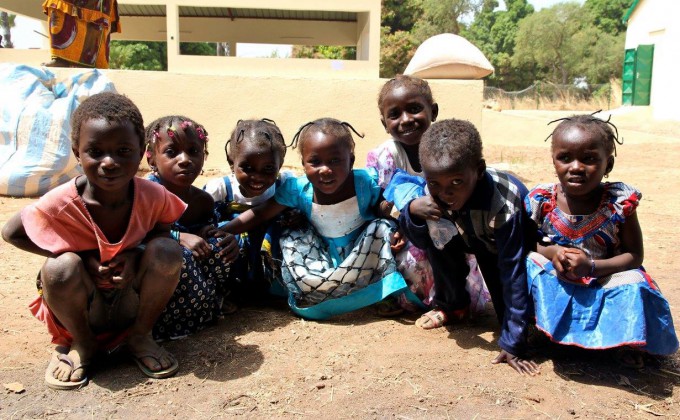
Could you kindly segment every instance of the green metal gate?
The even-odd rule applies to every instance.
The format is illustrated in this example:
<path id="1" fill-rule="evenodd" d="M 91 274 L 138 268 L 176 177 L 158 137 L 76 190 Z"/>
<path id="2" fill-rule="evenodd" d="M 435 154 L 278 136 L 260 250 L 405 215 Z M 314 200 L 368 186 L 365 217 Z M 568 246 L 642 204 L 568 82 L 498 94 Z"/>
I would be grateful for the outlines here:
<path id="1" fill-rule="evenodd" d="M 650 99 L 652 76 L 654 45 L 640 45 L 635 49 L 628 49 L 625 51 L 622 80 L 622 103 L 625 105 L 650 105 Z"/>

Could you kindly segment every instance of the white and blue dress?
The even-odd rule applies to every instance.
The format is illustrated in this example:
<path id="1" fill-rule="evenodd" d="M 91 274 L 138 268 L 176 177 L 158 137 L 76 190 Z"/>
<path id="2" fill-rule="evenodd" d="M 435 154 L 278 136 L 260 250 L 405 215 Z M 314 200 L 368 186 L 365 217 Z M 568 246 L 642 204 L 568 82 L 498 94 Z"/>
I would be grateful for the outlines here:
<path id="1" fill-rule="evenodd" d="M 279 204 L 300 210 L 310 223 L 306 228 L 283 231 L 280 242 L 283 256 L 282 267 L 282 277 L 289 294 L 288 302 L 293 312 L 305 318 L 321 320 L 374 304 L 394 293 L 405 291 L 407 287 L 403 277 L 397 270 L 396 263 L 390 248 L 390 239 L 396 228 L 393 222 L 375 217 L 374 209 L 380 198 L 380 188 L 367 171 L 355 168 L 350 176 L 354 176 L 356 196 L 336 204 L 322 205 L 313 202 L 313 186 L 305 176 L 286 180 L 276 192 L 275 199 Z"/>
<path id="2" fill-rule="evenodd" d="M 558 277 L 551 262 L 540 254 L 531 253 L 527 260 L 527 275 L 529 292 L 534 302 L 537 327 L 548 335 L 554 342 L 591 349 L 605 349 L 623 346 L 631 346 L 653 354 L 666 355 L 674 353 L 679 347 L 668 303 L 655 283 L 642 267 L 599 278 L 586 277 L 574 282 Z M 600 206 L 594 213 L 587 215 L 569 215 L 560 210 L 555 203 L 559 184 L 544 184 L 538 186 L 530 192 L 525 201 L 526 210 L 539 229 L 539 234 L 552 244 L 580 249 L 595 259 L 606 259 L 620 253 L 619 230 L 625 219 L 635 212 L 642 194 L 632 187 L 620 182 L 603 184 L 603 195 Z"/>

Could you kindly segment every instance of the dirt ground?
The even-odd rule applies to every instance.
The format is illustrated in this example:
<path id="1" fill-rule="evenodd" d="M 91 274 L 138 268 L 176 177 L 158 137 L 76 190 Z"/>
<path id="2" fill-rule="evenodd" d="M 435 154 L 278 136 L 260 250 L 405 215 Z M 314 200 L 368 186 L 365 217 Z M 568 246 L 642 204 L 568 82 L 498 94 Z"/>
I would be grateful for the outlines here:
<path id="1" fill-rule="evenodd" d="M 246 307 L 193 337 L 164 344 L 180 359 L 181 370 L 175 378 L 148 381 L 125 355 L 113 355 L 95 367 L 90 384 L 81 390 L 68 392 L 53 391 L 44 386 L 43 375 L 52 348 L 45 328 L 30 315 L 26 305 L 35 296 L 34 278 L 44 258 L 17 251 L 3 242 L 0 247 L 0 418 L 179 418 L 256 417 L 295 418 L 642 418 L 680 415 L 680 357 L 647 358 L 647 367 L 639 371 L 625 369 L 613 362 L 610 353 L 558 348 L 533 335 L 534 359 L 541 365 L 540 377 L 519 377 L 509 366 L 490 364 L 497 352 L 498 325 L 491 308 L 482 316 L 464 324 L 427 332 L 414 326 L 416 314 L 388 320 L 377 317 L 371 308 L 321 323 L 304 321 L 292 315 L 282 301 Z M 610 180 L 623 180 L 636 186 L 645 194 L 639 211 L 646 249 L 645 265 L 668 298 L 676 322 L 680 324 L 680 284 L 675 277 L 680 266 L 675 260 L 680 242 L 676 227 L 680 225 L 680 171 L 680 124 L 653 122 L 647 114 L 620 110 L 612 117 L 624 139 Z M 565 112 L 515 111 L 484 111 L 482 130 L 487 161 L 519 175 L 528 186 L 555 180 L 547 143 L 542 142 L 550 131 L 545 122 L 564 116 Z M 0 224 L 32 200 L 0 197 Z M 5 387 L 15 382 L 25 390 L 16 394 Z"/>

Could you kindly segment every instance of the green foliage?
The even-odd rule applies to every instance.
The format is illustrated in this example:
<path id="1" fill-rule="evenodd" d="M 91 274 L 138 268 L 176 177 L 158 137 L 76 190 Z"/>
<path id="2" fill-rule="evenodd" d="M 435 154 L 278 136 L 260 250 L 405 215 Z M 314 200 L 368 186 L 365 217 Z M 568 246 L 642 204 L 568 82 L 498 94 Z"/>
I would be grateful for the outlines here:
<path id="1" fill-rule="evenodd" d="M 307 46 L 297 45 L 292 48 L 291 56 L 295 58 L 333 59 L 350 60 L 356 60 L 356 47 L 332 46 Z"/>
<path id="2" fill-rule="evenodd" d="M 501 86 L 509 90 L 518 90 L 531 84 L 535 79 L 535 68 L 534 64 L 524 63 L 520 65 L 513 64 L 512 58 L 514 54 L 515 42 L 519 21 L 533 13 L 534 9 L 526 0 L 505 0 L 506 10 L 496 10 L 499 4 L 498 0 L 484 0 L 481 8 L 469 28 L 465 29 L 461 34 L 481 50 L 489 60 L 496 71 L 487 79 L 490 86 Z"/>
<path id="3" fill-rule="evenodd" d="M 605 33 L 615 35 L 621 33 L 625 33 L 626 26 L 622 21 L 623 17 L 632 4 L 633 0 L 586 0 L 584 6 L 586 10 L 590 13 L 593 24 L 599 29 Z"/>
<path id="4" fill-rule="evenodd" d="M 538 70 L 535 79 L 564 84 L 572 83 L 575 78 L 584 76 L 589 84 L 605 83 L 620 73 L 623 47 L 624 34 L 606 34 L 593 23 L 590 11 L 576 3 L 561 3 L 528 16 L 520 22 L 516 38 L 516 47 L 512 62 L 514 66 L 527 65 L 535 65 Z"/>
<path id="5" fill-rule="evenodd" d="M 167 71 L 167 42 L 145 41 L 111 41 L 110 46 L 110 68 L 115 69 L 141 70 Z M 212 56 L 216 55 L 216 43 L 180 43 L 180 54 L 187 55 L 197 55 Z"/>
<path id="6" fill-rule="evenodd" d="M 415 52 L 417 46 L 413 40 L 412 35 L 406 31 L 398 31 L 390 34 L 387 27 L 382 27 L 381 46 L 381 54 L 380 77 L 386 78 L 390 78 L 402 73 Z"/>
<path id="7" fill-rule="evenodd" d="M 155 71 L 167 70 L 167 50 L 166 43 L 160 42 L 111 41 L 110 46 L 110 55 L 109 64 L 111 69 L 140 70 L 157 70 Z"/>

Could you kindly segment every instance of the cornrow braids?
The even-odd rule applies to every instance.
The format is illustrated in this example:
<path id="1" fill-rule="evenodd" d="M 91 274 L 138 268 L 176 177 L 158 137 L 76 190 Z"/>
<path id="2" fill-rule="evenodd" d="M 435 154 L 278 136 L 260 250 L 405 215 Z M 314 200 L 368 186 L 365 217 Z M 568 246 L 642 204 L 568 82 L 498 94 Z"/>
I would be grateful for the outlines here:
<path id="1" fill-rule="evenodd" d="M 232 132 L 229 139 L 225 144 L 224 148 L 227 160 L 231 166 L 235 157 L 240 151 L 243 144 L 250 143 L 264 144 L 270 146 L 272 151 L 279 154 L 282 162 L 285 157 L 287 147 L 283 136 L 275 121 L 267 118 L 258 119 L 239 120 Z"/>
<path id="2" fill-rule="evenodd" d="M 123 123 L 128 122 L 132 124 L 135 132 L 139 137 L 140 144 L 143 148 L 145 142 L 144 127 L 143 119 L 140 111 L 136 105 L 126 96 L 113 92 L 103 92 L 91 96 L 84 100 L 73 113 L 71 119 L 71 138 L 72 146 L 77 148 L 79 144 L 79 139 L 81 126 L 85 121 L 93 119 L 104 119 L 110 122 Z"/>
<path id="3" fill-rule="evenodd" d="M 197 138 L 203 141 L 204 149 L 204 155 L 208 157 L 208 132 L 202 125 L 187 117 L 179 115 L 172 115 L 159 118 L 155 120 L 147 126 L 145 131 L 146 147 L 146 153 L 147 159 L 155 153 L 157 141 L 159 140 L 161 131 L 165 131 L 170 139 L 178 135 L 178 130 L 182 130 L 186 133 L 192 132 Z"/>
<path id="4" fill-rule="evenodd" d="M 433 165 L 437 163 L 444 163 L 453 167 L 476 167 L 483 159 L 483 149 L 480 134 L 474 125 L 468 121 L 456 119 L 447 119 L 433 123 L 427 131 L 423 134 L 419 148 L 420 161 L 422 165 Z"/>
<path id="5" fill-rule="evenodd" d="M 575 114 L 570 116 L 557 119 L 549 122 L 548 125 L 559 122 L 556 128 L 545 138 L 544 142 L 569 128 L 574 126 L 597 135 L 601 140 L 606 152 L 608 156 L 612 155 L 616 156 L 616 144 L 623 145 L 623 138 L 619 138 L 618 128 L 611 122 L 611 113 L 606 120 L 594 116 L 602 111 L 598 110 L 590 114 Z"/>
<path id="6" fill-rule="evenodd" d="M 418 92 L 422 96 L 423 96 L 430 105 L 434 105 L 435 103 L 429 84 L 426 80 L 411 76 L 399 74 L 395 77 L 387 81 L 382 87 L 378 96 L 378 107 L 382 116 L 383 111 L 383 104 L 385 98 L 389 92 L 399 87 L 403 87 L 412 88 Z"/>
<path id="7" fill-rule="evenodd" d="M 352 136 L 352 132 L 361 138 L 364 138 L 364 134 L 358 132 L 350 123 L 332 118 L 321 118 L 316 120 L 308 122 L 302 125 L 294 136 L 289 147 L 298 148 L 301 154 L 308 133 L 319 132 L 328 135 L 333 135 L 339 140 L 345 143 L 353 154 L 355 144 Z"/>

